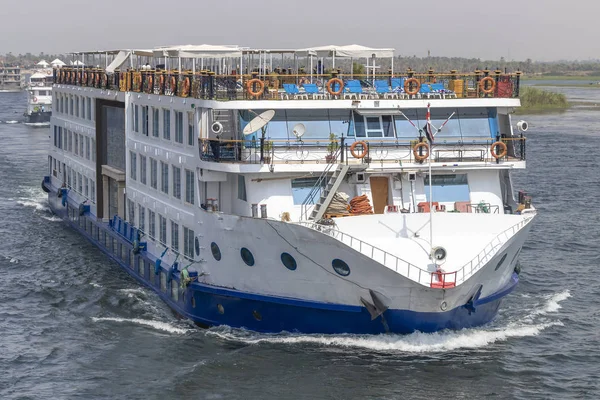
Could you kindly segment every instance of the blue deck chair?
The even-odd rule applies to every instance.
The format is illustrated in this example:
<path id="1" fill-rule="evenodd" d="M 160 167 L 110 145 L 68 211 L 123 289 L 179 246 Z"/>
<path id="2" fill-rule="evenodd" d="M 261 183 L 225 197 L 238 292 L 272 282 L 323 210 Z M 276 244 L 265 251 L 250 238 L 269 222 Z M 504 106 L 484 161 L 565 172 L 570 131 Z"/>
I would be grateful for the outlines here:
<path id="1" fill-rule="evenodd" d="M 433 92 L 435 93 L 439 93 L 439 95 L 443 98 L 448 97 L 452 97 L 456 98 L 456 94 L 452 91 L 448 89 L 445 88 L 443 83 L 435 83 L 430 85 Z"/>
<path id="2" fill-rule="evenodd" d="M 391 78 L 391 86 L 392 92 L 397 94 L 399 98 L 404 98 L 406 95 L 404 89 L 404 78 Z"/>
<path id="3" fill-rule="evenodd" d="M 318 98 L 322 99 L 324 98 L 324 94 L 320 92 L 318 86 L 315 84 L 306 83 L 303 86 L 304 89 L 306 94 L 310 95 L 313 99 L 317 99 Z"/>
<path id="4" fill-rule="evenodd" d="M 291 95 L 293 99 L 306 98 L 307 100 L 308 96 L 304 93 L 301 93 L 297 85 L 295 84 L 283 84 L 283 87 L 286 93 L 282 94 L 282 99 L 284 96 L 288 99 L 289 99 Z"/>
<path id="5" fill-rule="evenodd" d="M 437 94 L 433 92 L 431 87 L 429 83 L 423 83 L 420 86 L 420 88 L 418 94 L 421 97 L 425 97 L 430 98 L 433 96 L 437 96 Z"/>
<path id="6" fill-rule="evenodd" d="M 345 84 L 346 89 L 347 93 L 344 94 L 344 98 L 350 98 L 348 99 L 354 98 L 358 99 L 359 98 L 365 98 L 369 96 L 363 92 L 361 84 L 359 80 L 348 80 Z"/>
<path id="7" fill-rule="evenodd" d="M 385 98 L 397 98 L 398 94 L 391 91 L 387 81 L 385 80 L 375 80 L 375 91 L 378 96 Z"/>

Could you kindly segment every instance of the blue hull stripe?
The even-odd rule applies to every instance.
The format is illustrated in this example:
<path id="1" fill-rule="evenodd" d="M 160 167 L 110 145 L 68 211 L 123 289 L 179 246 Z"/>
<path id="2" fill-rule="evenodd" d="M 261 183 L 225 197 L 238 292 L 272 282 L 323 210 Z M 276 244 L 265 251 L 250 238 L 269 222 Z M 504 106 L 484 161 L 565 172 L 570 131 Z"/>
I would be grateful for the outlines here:
<path id="1" fill-rule="evenodd" d="M 180 290 L 178 302 L 172 298 L 169 284 L 166 292 L 161 291 L 159 275 L 153 275 L 155 257 L 145 252 L 135 257 L 135 268 L 129 267 L 121 258 L 114 254 L 74 221 L 69 220 L 65 209 L 51 190 L 49 197 L 51 208 L 60 216 L 66 219 L 75 229 L 99 248 L 139 282 L 151 288 L 178 314 L 204 326 L 227 325 L 234 327 L 241 327 L 260 332 L 276 332 L 287 331 L 292 332 L 336 334 L 340 333 L 375 334 L 390 332 L 396 333 L 433 332 L 445 329 L 460 329 L 482 325 L 492 320 L 495 316 L 503 298 L 515 288 L 518 282 L 518 275 L 514 274 L 506 286 L 492 295 L 474 301 L 474 311 L 462 306 L 443 312 L 419 312 L 389 309 L 373 321 L 366 308 L 358 306 L 334 304 L 274 296 L 268 296 L 243 292 L 234 289 L 222 288 L 195 282 L 184 291 Z M 130 251 L 132 247 L 130 242 L 109 228 L 106 224 L 87 218 L 92 224 L 109 233 Z M 149 268 L 145 266 L 144 277 L 137 271 L 138 257 L 142 257 L 152 272 L 152 282 L 146 278 Z M 176 273 L 172 279 L 179 282 L 179 277 Z M 161 272 L 169 273 L 166 268 L 161 267 Z"/>

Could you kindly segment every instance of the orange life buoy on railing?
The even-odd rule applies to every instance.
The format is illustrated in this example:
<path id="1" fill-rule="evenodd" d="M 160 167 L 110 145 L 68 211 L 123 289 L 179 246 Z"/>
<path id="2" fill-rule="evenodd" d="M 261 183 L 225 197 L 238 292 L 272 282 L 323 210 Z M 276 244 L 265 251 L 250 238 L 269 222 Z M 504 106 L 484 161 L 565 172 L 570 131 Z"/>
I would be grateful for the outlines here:
<path id="1" fill-rule="evenodd" d="M 154 86 L 152 85 L 154 84 L 153 80 L 153 76 L 154 75 L 150 74 L 148 75 L 147 76 L 147 93 L 152 93 L 153 91 Z"/>
<path id="2" fill-rule="evenodd" d="M 491 146 L 490 150 L 492 155 L 495 159 L 499 159 L 503 157 L 507 154 L 507 146 L 504 142 L 498 141 L 494 143 Z M 496 147 L 500 147 L 500 151 L 496 154 Z"/>
<path id="3" fill-rule="evenodd" d="M 350 151 L 353 157 L 360 159 L 364 158 L 367 155 L 368 151 L 368 146 L 367 142 L 363 141 L 359 141 L 353 143 L 350 148 Z M 357 146 L 359 146 L 359 144 L 362 148 L 362 150 L 359 154 L 355 151 Z"/>
<path id="4" fill-rule="evenodd" d="M 175 94 L 177 86 L 177 84 L 176 80 L 174 76 L 171 76 L 170 81 L 170 89 L 172 94 Z"/>
<path id="5" fill-rule="evenodd" d="M 84 72 L 83 77 L 83 83 L 87 85 L 88 81 L 88 76 L 87 72 Z"/>
<path id="6" fill-rule="evenodd" d="M 495 88 L 496 84 L 495 80 L 491 77 L 490 78 L 489 76 L 484 78 L 480 81 L 479 86 L 482 92 L 486 94 L 488 94 L 493 93 L 493 92 Z M 490 86 L 486 89 L 486 82 L 490 82 Z"/>
<path id="7" fill-rule="evenodd" d="M 255 78 L 250 80 L 249 80 L 246 85 L 247 92 L 252 96 L 255 97 L 261 96 L 264 91 L 265 85 L 265 83 L 259 79 Z M 253 90 L 254 83 L 258 85 L 258 89 L 257 90 Z"/>
<path id="8" fill-rule="evenodd" d="M 342 80 L 338 78 L 332 78 L 327 82 L 326 87 L 327 90 L 329 94 L 333 96 L 337 96 L 341 94 L 344 88 L 344 84 Z M 338 90 L 334 91 L 333 89 L 333 85 L 337 83 L 339 86 Z"/>
<path id="9" fill-rule="evenodd" d="M 160 91 L 163 91 L 164 89 L 164 78 L 165 78 L 163 74 L 160 75 L 159 83 L 160 87 Z"/>
<path id="10" fill-rule="evenodd" d="M 415 78 L 408 78 L 404 83 L 404 90 L 406 94 L 411 95 L 416 95 L 419 91 L 421 86 L 419 81 Z M 411 89 L 411 84 L 414 84 L 413 89 Z"/>
<path id="11" fill-rule="evenodd" d="M 428 144 L 424 142 L 419 142 L 421 143 L 416 144 L 413 149 L 413 154 L 415 158 L 417 161 L 421 161 L 427 159 L 429 156 L 429 146 Z M 420 153 L 419 155 L 419 149 L 421 148 L 425 149 L 425 153 L 421 155 Z"/>

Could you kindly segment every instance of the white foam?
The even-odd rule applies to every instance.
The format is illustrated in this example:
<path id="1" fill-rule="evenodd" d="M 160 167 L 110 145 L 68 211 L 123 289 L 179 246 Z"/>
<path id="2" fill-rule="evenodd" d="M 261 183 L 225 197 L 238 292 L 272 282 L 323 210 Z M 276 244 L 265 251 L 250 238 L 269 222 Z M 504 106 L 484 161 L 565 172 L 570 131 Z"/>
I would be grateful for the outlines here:
<path id="1" fill-rule="evenodd" d="M 39 122 L 35 123 L 24 123 L 24 125 L 38 127 L 45 127 L 50 126 L 50 123 L 48 122 Z"/>
<path id="2" fill-rule="evenodd" d="M 99 284 L 94 282 L 90 282 L 90 285 L 96 288 L 100 288 L 103 286 Z"/>
<path id="3" fill-rule="evenodd" d="M 119 292 L 126 294 L 130 297 L 132 297 L 132 295 L 139 295 L 146 296 L 146 294 L 147 294 L 145 290 L 141 288 L 130 288 L 128 289 L 118 289 Z"/>
<path id="4" fill-rule="evenodd" d="M 17 263 L 20 261 L 16 258 L 11 258 L 10 261 L 10 263 Z"/>
<path id="5" fill-rule="evenodd" d="M 545 305 L 537 309 L 533 314 L 536 315 L 544 315 L 548 313 L 553 313 L 558 311 L 562 307 L 559 303 L 571 297 L 569 290 L 563 290 L 562 292 L 556 293 L 548 297 L 547 301 L 546 301 Z"/>
<path id="6" fill-rule="evenodd" d="M 155 329 L 177 334 L 186 334 L 189 330 L 176 327 L 171 324 L 159 321 L 152 320 L 136 319 L 115 318 L 111 317 L 97 318 L 99 317 L 92 317 L 93 322 L 105 321 L 118 322 L 131 323 L 151 327 Z"/>
<path id="7" fill-rule="evenodd" d="M 20 121 L 15 120 L 11 120 L 9 121 L 5 121 L 6 124 L 16 124 Z"/>
<path id="8" fill-rule="evenodd" d="M 42 218 L 52 222 L 59 222 L 63 219 L 55 215 L 51 216 L 42 216 Z"/>
<path id="9" fill-rule="evenodd" d="M 38 211 L 46 211 L 50 212 L 51 211 L 48 206 L 41 201 L 37 200 L 34 200 L 28 199 L 26 200 L 18 200 L 17 203 L 26 207 L 33 207 Z"/>

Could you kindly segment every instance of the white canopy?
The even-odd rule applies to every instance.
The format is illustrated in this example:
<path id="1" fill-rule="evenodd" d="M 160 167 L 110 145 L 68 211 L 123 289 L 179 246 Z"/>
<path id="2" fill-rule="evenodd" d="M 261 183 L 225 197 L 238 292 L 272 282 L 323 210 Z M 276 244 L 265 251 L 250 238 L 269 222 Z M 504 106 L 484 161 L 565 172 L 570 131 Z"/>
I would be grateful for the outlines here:
<path id="1" fill-rule="evenodd" d="M 79 66 L 83 66 L 84 64 L 83 62 L 79 60 L 76 60 L 70 64 L 72 65 Z"/>
<path id="2" fill-rule="evenodd" d="M 113 61 L 107 66 L 106 71 L 108 73 L 114 73 L 115 69 L 120 68 L 126 61 L 129 57 L 131 55 L 132 51 L 126 50 L 121 50 L 117 55 Z"/>
<path id="3" fill-rule="evenodd" d="M 51 74 L 52 73 L 51 70 L 49 70 L 45 72 L 37 72 L 33 73 L 30 77 L 30 79 L 43 79 L 48 78 Z"/>
<path id="4" fill-rule="evenodd" d="M 206 58 L 237 58 L 242 56 L 242 50 L 237 46 L 221 46 L 204 44 L 202 45 L 187 45 L 163 47 L 158 48 L 154 50 L 154 56 L 157 57 Z"/>
<path id="5" fill-rule="evenodd" d="M 58 59 L 53 60 L 51 63 L 52 66 L 64 66 L 65 64 L 64 62 L 57 58 Z"/>
<path id="6" fill-rule="evenodd" d="M 49 65 L 45 60 L 41 60 L 41 61 L 36 64 L 36 65 L 44 67 L 47 67 Z"/>
<path id="7" fill-rule="evenodd" d="M 332 45 L 300 49 L 294 53 L 298 56 L 306 56 L 311 55 L 321 57 L 326 57 L 330 56 L 342 58 L 342 57 L 363 58 L 370 58 L 374 56 L 378 58 L 390 58 L 394 56 L 394 49 L 390 48 L 371 48 L 355 44 L 342 46 Z"/>

